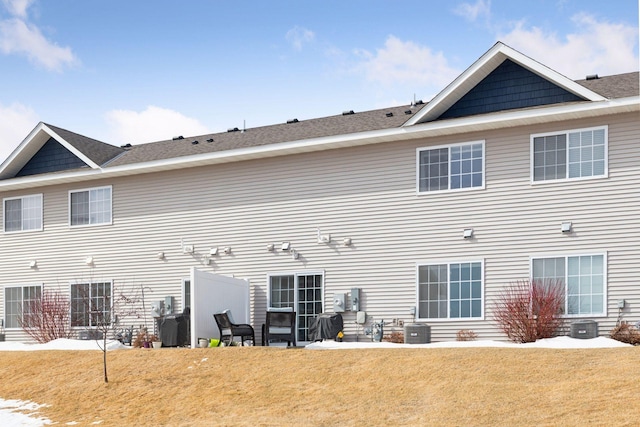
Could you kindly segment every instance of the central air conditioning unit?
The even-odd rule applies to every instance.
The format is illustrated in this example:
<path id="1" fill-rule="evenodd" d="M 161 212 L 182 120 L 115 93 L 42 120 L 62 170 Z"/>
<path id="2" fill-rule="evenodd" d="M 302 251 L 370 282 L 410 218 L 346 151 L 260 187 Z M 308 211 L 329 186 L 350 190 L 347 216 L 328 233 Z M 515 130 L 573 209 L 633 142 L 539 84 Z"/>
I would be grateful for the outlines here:
<path id="1" fill-rule="evenodd" d="M 576 321 L 571 323 L 570 328 L 570 338 L 587 339 L 596 338 L 598 335 L 598 325 L 596 321 L 590 320 L 585 320 L 581 321 Z"/>
<path id="2" fill-rule="evenodd" d="M 415 323 L 411 324 L 406 324 L 404 327 L 404 344 L 426 344 L 431 342 L 431 335 L 430 326 L 425 324 L 420 324 Z"/>
<path id="3" fill-rule="evenodd" d="M 195 250 L 195 249 L 194 245 L 184 245 L 183 248 L 183 253 L 186 254 L 193 254 Z"/>

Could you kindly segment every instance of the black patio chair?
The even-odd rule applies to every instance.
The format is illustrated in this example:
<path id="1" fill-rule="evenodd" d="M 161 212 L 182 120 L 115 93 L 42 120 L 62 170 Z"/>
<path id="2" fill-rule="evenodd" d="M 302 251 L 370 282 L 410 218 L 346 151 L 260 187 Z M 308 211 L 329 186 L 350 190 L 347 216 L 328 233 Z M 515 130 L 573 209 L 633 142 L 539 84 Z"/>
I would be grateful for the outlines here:
<path id="1" fill-rule="evenodd" d="M 229 310 L 222 311 L 224 312 L 213 314 L 214 318 L 220 331 L 220 342 L 229 345 L 233 341 L 234 337 L 241 337 L 241 343 L 244 347 L 245 340 L 251 340 L 252 344 L 255 345 L 255 333 L 253 327 L 248 324 L 234 324 L 231 319 Z"/>
<path id="2" fill-rule="evenodd" d="M 263 339 L 264 345 L 269 346 L 270 341 L 286 341 L 288 346 L 296 347 L 296 329 L 295 325 L 296 319 L 296 313 L 292 310 L 289 311 L 273 309 L 266 312 L 266 322 L 263 333 Z"/>

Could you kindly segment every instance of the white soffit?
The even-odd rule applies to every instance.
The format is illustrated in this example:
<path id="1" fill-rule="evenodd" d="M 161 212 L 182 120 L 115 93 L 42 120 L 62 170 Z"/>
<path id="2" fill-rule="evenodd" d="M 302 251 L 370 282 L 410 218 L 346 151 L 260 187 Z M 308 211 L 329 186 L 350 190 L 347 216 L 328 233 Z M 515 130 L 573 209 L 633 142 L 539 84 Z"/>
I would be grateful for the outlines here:
<path id="1" fill-rule="evenodd" d="M 513 49 L 501 42 L 497 42 L 493 47 L 482 56 L 434 98 L 421 110 L 402 126 L 409 126 L 435 120 L 499 66 L 504 60 L 509 59 L 517 63 L 530 71 L 580 97 L 590 101 L 605 101 L 605 98 L 544 65 Z"/>

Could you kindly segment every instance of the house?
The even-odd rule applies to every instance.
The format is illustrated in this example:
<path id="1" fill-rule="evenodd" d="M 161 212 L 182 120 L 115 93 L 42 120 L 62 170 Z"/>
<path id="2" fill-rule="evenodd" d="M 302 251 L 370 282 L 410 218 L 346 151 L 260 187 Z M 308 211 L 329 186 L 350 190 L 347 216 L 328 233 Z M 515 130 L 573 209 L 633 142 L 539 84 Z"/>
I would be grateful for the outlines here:
<path id="1" fill-rule="evenodd" d="M 247 285 L 246 318 L 259 332 L 268 307 L 295 307 L 299 342 L 305 342 L 311 321 L 320 313 L 338 311 L 343 315 L 346 340 L 367 339 L 362 330 L 373 321 L 385 320 L 390 330 L 402 330 L 402 323 L 427 323 L 434 341 L 453 340 L 458 330 L 471 329 L 482 339 L 506 339 L 493 320 L 493 303 L 507 285 L 526 278 L 556 278 L 566 283 L 565 314 L 568 320 L 595 320 L 604 336 L 618 320 L 640 321 L 640 246 L 634 233 L 640 228 L 640 107 L 638 72 L 574 81 L 499 42 L 429 102 L 364 112 L 347 111 L 334 116 L 310 120 L 292 119 L 276 125 L 117 147 L 40 122 L 0 167 L 0 191 L 3 201 L 3 231 L 0 235 L 1 278 L 0 307 L 8 339 L 25 339 L 17 320 L 22 309 L 46 287 L 70 295 L 74 327 L 92 327 L 92 319 L 77 301 L 82 292 L 95 299 L 130 289 L 143 289 L 146 310 L 167 299 L 167 311 L 180 312 L 185 306 L 199 304 L 203 323 L 213 324 L 212 311 L 228 303 L 213 295 L 203 297 L 192 282 L 234 278 Z M 122 317 L 121 324 L 139 324 L 141 319 Z"/>

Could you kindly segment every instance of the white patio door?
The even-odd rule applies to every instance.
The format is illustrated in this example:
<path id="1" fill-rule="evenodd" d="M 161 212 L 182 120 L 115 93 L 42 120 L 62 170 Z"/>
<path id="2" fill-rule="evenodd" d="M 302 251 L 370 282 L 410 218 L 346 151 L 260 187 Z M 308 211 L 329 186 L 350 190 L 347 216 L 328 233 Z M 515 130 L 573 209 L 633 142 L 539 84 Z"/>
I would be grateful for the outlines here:
<path id="1" fill-rule="evenodd" d="M 308 335 L 310 325 L 317 315 L 323 312 L 323 273 L 296 273 L 292 274 L 273 275 L 269 276 L 269 308 L 280 308 L 289 307 L 293 308 L 296 313 L 296 320 L 297 334 L 296 339 L 298 343 L 309 342 Z"/>

